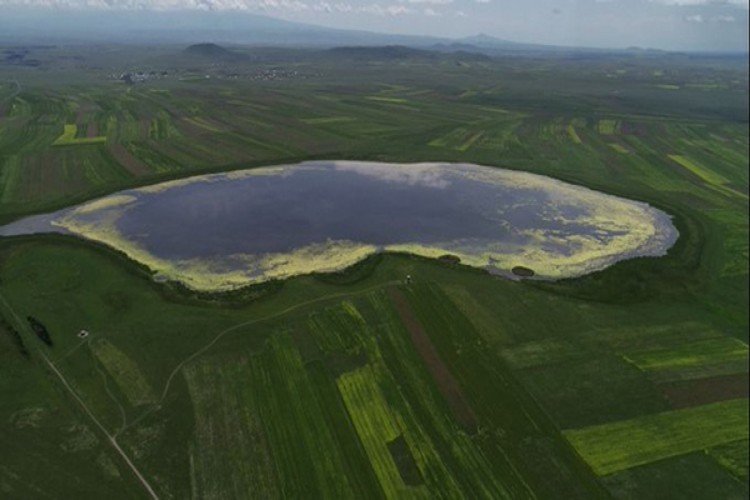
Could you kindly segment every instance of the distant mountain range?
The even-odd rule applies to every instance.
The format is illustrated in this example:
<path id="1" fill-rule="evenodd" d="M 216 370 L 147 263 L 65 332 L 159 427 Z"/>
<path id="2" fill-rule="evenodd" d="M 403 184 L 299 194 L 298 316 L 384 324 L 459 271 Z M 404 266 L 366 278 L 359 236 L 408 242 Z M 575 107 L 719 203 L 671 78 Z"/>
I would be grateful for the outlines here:
<path id="1" fill-rule="evenodd" d="M 569 50 L 549 46 L 518 43 L 496 38 L 483 34 L 461 39 L 421 36 L 384 34 L 365 31 L 336 29 L 286 21 L 265 16 L 235 12 L 172 11 L 174 12 L 22 9 L 5 9 L 0 17 L 0 43 L 44 43 L 111 42 L 134 44 L 187 44 L 206 41 L 211 43 L 264 46 L 322 48 L 345 46 L 401 46 L 447 52 L 461 51 L 491 53 L 495 52 Z"/>
<path id="2" fill-rule="evenodd" d="M 338 58 L 364 60 L 376 60 L 437 59 L 443 57 L 448 53 L 465 61 L 482 61 L 491 59 L 486 55 L 481 53 L 477 47 L 470 46 L 466 47 L 462 44 L 452 45 L 431 46 L 432 51 L 425 48 L 416 48 L 399 45 L 375 46 L 346 46 L 329 49 L 328 53 Z"/>

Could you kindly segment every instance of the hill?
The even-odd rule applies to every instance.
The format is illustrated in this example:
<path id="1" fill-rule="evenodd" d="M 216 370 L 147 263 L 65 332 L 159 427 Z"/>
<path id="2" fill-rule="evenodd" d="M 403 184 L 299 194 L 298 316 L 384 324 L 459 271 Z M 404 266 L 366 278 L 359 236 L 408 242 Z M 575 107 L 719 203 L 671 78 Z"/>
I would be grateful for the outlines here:
<path id="1" fill-rule="evenodd" d="M 229 50 L 219 45 L 212 43 L 201 43 L 191 45 L 182 52 L 187 55 L 216 60 L 235 61 L 245 59 L 245 55 Z"/>

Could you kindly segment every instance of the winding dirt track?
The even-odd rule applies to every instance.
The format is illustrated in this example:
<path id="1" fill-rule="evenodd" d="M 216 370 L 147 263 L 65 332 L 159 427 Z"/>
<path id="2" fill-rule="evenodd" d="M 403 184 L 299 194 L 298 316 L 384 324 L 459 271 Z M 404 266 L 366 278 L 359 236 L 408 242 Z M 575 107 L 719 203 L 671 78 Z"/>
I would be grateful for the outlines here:
<path id="1" fill-rule="evenodd" d="M 117 442 L 115 436 L 111 435 L 70 385 L 67 380 L 54 364 L 41 349 L 37 348 L 36 352 L 42 357 L 50 369 L 57 377 L 65 388 L 77 402 L 92 421 L 106 437 L 110 444 L 132 471 L 152 499 L 159 500 L 159 497 L 144 476 L 127 455 Z M 0 301 L 13 316 L 19 326 L 25 325 L 3 295 L 0 292 Z M 87 341 L 83 341 L 80 345 Z"/>
<path id="2" fill-rule="evenodd" d="M 49 360 L 45 354 L 41 353 L 46 362 L 49 367 L 57 376 L 67 390 L 80 405 L 94 423 L 105 435 L 112 446 L 118 453 L 133 472 L 149 494 L 154 500 L 159 500 L 158 496 L 146 479 L 127 455 L 117 442 L 115 437 L 108 432 L 69 384 L 62 373 L 58 370 L 56 366 Z"/>
<path id="3" fill-rule="evenodd" d="M 152 499 L 159 500 L 159 497 L 148 481 L 122 448 L 117 441 L 117 436 L 127 428 L 131 427 L 153 412 L 159 409 L 169 390 L 173 379 L 185 365 L 210 349 L 223 337 L 232 332 L 257 323 L 277 318 L 298 309 L 321 302 L 337 298 L 350 297 L 366 293 L 400 283 L 400 281 L 390 281 L 356 291 L 331 294 L 296 304 L 276 313 L 246 321 L 227 328 L 219 332 L 205 345 L 181 361 L 170 373 L 159 400 L 153 408 L 147 411 L 128 425 L 121 428 L 114 434 L 109 433 L 82 399 L 75 391 L 61 372 L 42 350 L 37 349 L 37 353 L 42 357 L 49 368 L 60 381 L 65 389 L 81 407 L 94 424 L 105 436 L 112 447 L 128 466 Z M 24 325 L 24 323 L 0 292 L 0 301 L 11 314 L 19 325 Z M 56 361 L 60 361 L 72 354 L 91 339 L 90 338 L 80 342 Z"/>

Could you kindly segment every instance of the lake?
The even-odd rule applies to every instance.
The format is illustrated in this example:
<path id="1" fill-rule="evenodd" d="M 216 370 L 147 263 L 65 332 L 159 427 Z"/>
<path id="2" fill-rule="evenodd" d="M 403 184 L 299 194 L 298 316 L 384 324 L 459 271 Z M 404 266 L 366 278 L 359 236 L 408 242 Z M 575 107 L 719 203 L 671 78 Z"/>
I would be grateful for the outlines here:
<path id="1" fill-rule="evenodd" d="M 436 163 L 398 164 L 346 161 L 318 161 L 201 176 L 127 190 L 50 214 L 25 218 L 0 228 L 0 236 L 56 232 L 71 234 L 106 244 L 149 266 L 159 279 L 176 279 L 196 289 L 226 289 L 271 279 L 344 268 L 378 251 L 406 252 L 431 257 L 450 255 L 466 264 L 513 277 L 512 269 L 543 279 L 573 277 L 599 270 L 626 258 L 663 256 L 679 236 L 669 215 L 646 204 L 609 195 L 534 174 L 469 164 Z"/>

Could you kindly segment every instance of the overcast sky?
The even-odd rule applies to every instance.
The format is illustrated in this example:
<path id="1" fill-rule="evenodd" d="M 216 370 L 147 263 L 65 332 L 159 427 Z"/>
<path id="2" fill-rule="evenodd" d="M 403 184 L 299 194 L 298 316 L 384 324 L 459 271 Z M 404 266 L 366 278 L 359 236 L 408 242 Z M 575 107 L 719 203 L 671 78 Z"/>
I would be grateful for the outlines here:
<path id="1" fill-rule="evenodd" d="M 363 29 L 380 32 L 460 37 L 482 33 L 515 41 L 577 46 L 616 47 L 634 46 L 682 50 L 748 50 L 748 0 L 0 0 L 0 17 L 4 8 L 27 6 L 45 8 L 169 10 L 182 9 L 223 10 L 239 10 L 291 20 L 338 28 Z"/>

